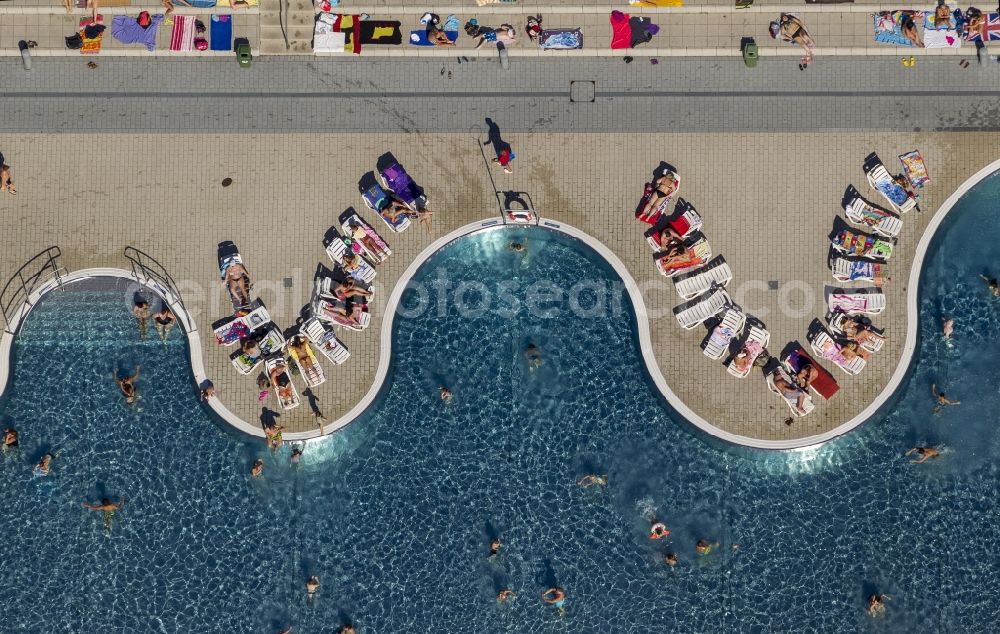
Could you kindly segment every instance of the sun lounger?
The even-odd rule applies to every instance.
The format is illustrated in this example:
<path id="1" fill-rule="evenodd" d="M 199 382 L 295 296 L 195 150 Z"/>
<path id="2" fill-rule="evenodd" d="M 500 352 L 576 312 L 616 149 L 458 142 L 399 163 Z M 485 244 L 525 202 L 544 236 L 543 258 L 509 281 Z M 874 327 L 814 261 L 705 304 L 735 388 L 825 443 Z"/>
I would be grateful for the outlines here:
<path id="1" fill-rule="evenodd" d="M 845 328 L 848 321 L 853 318 L 843 313 L 833 313 L 828 316 L 828 321 L 831 328 L 835 333 L 842 337 L 851 338 L 847 337 Z M 866 338 L 860 346 L 872 353 L 880 351 L 886 339 L 878 333 L 874 333 L 875 336 Z"/>
<path id="2" fill-rule="evenodd" d="M 836 343 L 830 335 L 824 330 L 819 330 L 813 337 L 810 343 L 814 351 L 822 358 L 832 362 L 848 374 L 853 375 L 857 375 L 862 371 L 866 364 L 866 360 L 859 355 L 849 359 L 843 355 L 843 346 Z"/>
<path id="3" fill-rule="evenodd" d="M 847 219 L 851 222 L 864 228 L 869 229 L 879 235 L 889 238 L 897 237 L 902 227 L 902 220 L 889 212 L 877 208 L 871 205 L 859 196 L 856 196 L 844 206 Z"/>
<path id="4" fill-rule="evenodd" d="M 675 288 L 682 299 L 689 300 L 709 290 L 713 285 L 720 287 L 726 287 L 733 277 L 732 270 L 721 255 L 710 262 L 700 270 L 682 278 L 674 277 Z"/>
<path id="5" fill-rule="evenodd" d="M 344 363 L 350 356 L 349 350 L 335 335 L 332 331 L 328 331 L 317 318 L 313 317 L 304 322 L 300 330 L 321 353 L 330 361 L 336 365 Z"/>
<path id="6" fill-rule="evenodd" d="M 871 187 L 879 191 L 898 213 L 905 213 L 916 208 L 916 200 L 895 182 L 877 155 L 873 152 L 866 160 L 864 167 L 865 173 Z"/>
<path id="7" fill-rule="evenodd" d="M 343 220 L 342 227 L 346 235 L 350 237 L 354 242 L 360 245 L 365 257 L 374 263 L 385 262 L 392 253 L 390 248 L 374 228 L 356 214 L 352 214 Z"/>
<path id="8" fill-rule="evenodd" d="M 874 283 L 880 286 L 881 282 L 881 264 L 857 260 L 849 260 L 845 258 L 835 258 L 831 264 L 831 269 L 834 279 L 841 282 L 849 282 L 858 281 Z"/>
<path id="9" fill-rule="evenodd" d="M 305 353 L 304 358 L 293 345 L 288 345 L 288 351 L 299 370 L 300 375 L 303 379 L 308 387 L 315 387 L 325 382 L 326 378 L 310 343 L 308 338 L 300 336 L 300 340 L 304 345 Z M 292 344 L 297 343 L 294 338 Z"/>
<path id="10" fill-rule="evenodd" d="M 838 392 L 840 388 L 832 374 L 808 355 L 801 347 L 796 347 L 781 359 L 781 363 L 790 376 L 796 375 L 805 365 L 809 365 L 816 369 L 817 376 L 810 385 L 810 389 L 827 400 L 831 398 Z"/>
<path id="11" fill-rule="evenodd" d="M 249 337 L 256 340 L 260 349 L 260 354 L 252 357 L 241 349 L 233 352 L 230 356 L 231 363 L 241 374 L 250 374 L 263 360 L 267 356 L 279 352 L 285 344 L 284 338 L 278 328 L 272 324 L 252 333 Z"/>
<path id="12" fill-rule="evenodd" d="M 379 172 L 379 177 L 383 186 L 413 211 L 417 211 L 427 205 L 427 199 L 422 190 L 411 178 L 399 163 L 393 162 Z"/>
<path id="13" fill-rule="evenodd" d="M 728 372 L 732 375 L 738 378 L 744 378 L 748 376 L 757 358 L 765 349 L 769 342 L 769 332 L 762 328 L 751 325 L 747 336 L 742 343 L 740 348 L 728 366 Z M 737 366 L 737 357 L 741 352 L 745 352 L 747 357 L 747 362 L 743 371 Z"/>
<path id="14" fill-rule="evenodd" d="M 349 306 L 344 302 L 317 296 L 313 301 L 312 308 L 314 316 L 325 322 L 360 332 L 369 326 L 371 317 L 364 306 L 360 304 L 351 304 L 350 309 L 355 318 L 356 322 L 349 319 L 334 309 Z"/>
<path id="15" fill-rule="evenodd" d="M 733 302 L 724 289 L 718 288 L 688 307 L 681 305 L 675 309 L 675 315 L 682 328 L 691 329 L 719 313 Z"/>
<path id="16" fill-rule="evenodd" d="M 831 311 L 846 313 L 851 315 L 862 314 L 876 315 L 884 311 L 886 304 L 886 296 L 881 293 L 831 293 L 828 299 L 828 305 Z"/>
<path id="17" fill-rule="evenodd" d="M 218 321 L 213 324 L 213 330 L 219 345 L 231 345 L 249 336 L 250 332 L 271 321 L 270 316 L 259 297 L 248 307 L 249 311 L 242 311 L 233 316 Z"/>
<path id="18" fill-rule="evenodd" d="M 780 397 L 786 404 L 795 416 L 799 417 L 804 416 L 810 413 L 815 409 L 815 405 L 812 401 L 811 397 L 800 389 L 796 388 L 797 394 L 787 396 L 779 389 L 775 383 L 775 375 L 779 376 L 791 385 L 791 381 L 787 374 L 780 368 L 776 368 L 775 371 L 767 375 L 766 381 L 769 389 Z M 804 394 L 805 399 L 802 405 L 802 410 L 798 409 L 798 393 Z"/>
<path id="19" fill-rule="evenodd" d="M 348 270 L 344 263 L 346 253 L 348 247 L 344 240 L 340 239 L 335 239 L 327 246 L 326 251 L 331 260 L 352 277 L 361 282 L 369 284 L 376 278 L 376 270 L 362 257 L 358 254 L 357 261 L 358 259 L 357 267 L 353 270 Z M 355 255 L 362 250 L 359 244 Z"/>
<path id="20" fill-rule="evenodd" d="M 833 248 L 839 252 L 849 256 L 876 259 L 882 261 L 887 261 L 892 257 L 894 243 L 890 240 L 842 229 L 831 241 Z"/>
<path id="21" fill-rule="evenodd" d="M 658 254 L 654 255 L 657 268 L 664 276 L 671 277 L 684 273 L 693 271 L 703 266 L 711 259 L 712 255 L 711 247 L 708 242 L 704 237 L 700 237 L 696 242 L 687 248 L 685 258 L 677 259 L 673 262 L 667 265 L 667 258 Z"/>
<path id="22" fill-rule="evenodd" d="M 725 309 L 721 322 L 714 328 L 704 346 L 704 354 L 710 358 L 716 360 L 721 359 L 728 350 L 733 340 L 740 335 L 746 322 L 746 316 L 738 307 L 730 306 Z"/>
<path id="23" fill-rule="evenodd" d="M 661 173 L 657 173 L 655 177 L 657 179 L 667 174 L 672 174 L 676 182 L 675 189 L 668 196 L 662 197 L 653 209 L 644 215 L 642 212 L 651 196 L 658 195 L 652 185 L 652 183 L 647 183 L 639 203 L 635 211 L 636 219 L 654 226 L 666 213 L 671 199 L 678 193 L 681 182 L 681 177 L 676 171 L 670 170 L 665 170 Z"/>
<path id="24" fill-rule="evenodd" d="M 246 268 L 238 251 L 219 258 L 219 264 L 220 276 L 230 295 L 234 308 L 242 308 L 250 305 L 250 291 L 253 287 Z M 243 268 L 243 272 L 239 277 L 245 281 L 247 289 L 247 294 L 246 298 L 240 298 L 233 292 L 227 280 L 227 275 L 230 268 L 238 266 Z"/>
<path id="25" fill-rule="evenodd" d="M 389 196 L 378 183 L 373 183 L 371 187 L 362 192 L 362 198 L 366 206 L 370 209 L 376 212 L 386 225 L 395 232 L 401 232 L 407 228 L 411 223 L 410 219 L 408 215 L 397 215 L 395 222 L 391 221 L 385 213 L 387 209 L 391 206 L 391 200 Z"/>
<path id="26" fill-rule="evenodd" d="M 294 385 L 288 372 L 288 365 L 282 357 L 271 357 L 265 363 L 265 368 L 276 396 L 280 405 L 283 410 L 289 410 L 299 406 L 300 401 Z"/>
<path id="27" fill-rule="evenodd" d="M 703 225 L 703 221 L 701 217 L 693 207 L 688 206 L 682 214 L 671 219 L 661 216 L 654 226 L 645 232 L 647 242 L 654 251 L 662 250 L 663 246 L 660 239 L 661 234 L 665 228 L 670 227 L 682 238 L 686 238 L 695 232 L 700 230 Z"/>

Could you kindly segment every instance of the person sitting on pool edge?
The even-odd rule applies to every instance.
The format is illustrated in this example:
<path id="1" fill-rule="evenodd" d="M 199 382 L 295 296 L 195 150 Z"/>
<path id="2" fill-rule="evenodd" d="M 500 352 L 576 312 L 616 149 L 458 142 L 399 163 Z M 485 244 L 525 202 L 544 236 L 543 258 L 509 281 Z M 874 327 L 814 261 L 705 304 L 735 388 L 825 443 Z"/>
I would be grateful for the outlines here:
<path id="1" fill-rule="evenodd" d="M 118 385 L 128 404 L 134 404 L 138 399 L 138 395 L 135 383 L 140 375 L 141 364 L 136 364 L 134 375 L 124 377 L 119 380 L 117 368 L 113 369 L 113 379 Z"/>

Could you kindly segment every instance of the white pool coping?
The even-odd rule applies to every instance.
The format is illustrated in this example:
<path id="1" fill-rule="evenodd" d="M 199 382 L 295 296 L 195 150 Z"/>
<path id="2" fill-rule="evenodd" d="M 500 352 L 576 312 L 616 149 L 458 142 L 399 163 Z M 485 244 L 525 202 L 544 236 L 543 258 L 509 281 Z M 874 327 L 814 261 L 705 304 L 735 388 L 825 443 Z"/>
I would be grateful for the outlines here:
<path id="1" fill-rule="evenodd" d="M 828 442 L 857 428 L 877 413 L 894 395 L 905 379 L 916 351 L 919 328 L 919 286 L 924 260 L 941 224 L 960 198 L 980 182 L 1000 169 L 1000 159 L 976 172 L 948 197 L 929 222 L 917 246 L 911 267 L 907 292 L 907 327 L 903 353 L 888 383 L 874 400 L 856 416 L 833 429 L 816 435 L 787 440 L 765 440 L 732 433 L 717 427 L 696 413 L 673 392 L 660 370 L 653 351 L 648 312 L 636 282 L 620 259 L 601 241 L 568 224 L 542 219 L 538 226 L 565 234 L 581 241 L 601 256 L 623 280 L 635 312 L 641 353 L 649 375 L 670 406 L 691 424 L 711 436 L 736 445 L 769 450 L 790 450 L 810 448 Z M 480 231 L 504 226 L 499 218 L 491 218 L 467 224 L 435 240 L 414 259 L 399 278 L 388 300 L 380 333 L 380 354 L 375 378 L 363 398 L 341 417 L 324 425 L 322 434 L 317 430 L 282 434 L 287 441 L 313 440 L 342 429 L 360 417 L 378 397 L 389 371 L 392 354 L 392 329 L 398 305 L 410 281 L 421 266 L 448 244 L 458 239 Z M 6 389 L 9 380 L 11 355 L 14 338 L 31 309 L 44 294 L 66 284 L 97 277 L 117 277 L 140 283 L 158 294 L 181 320 L 188 339 L 192 374 L 197 386 L 210 379 L 205 372 L 200 336 L 191 316 L 168 290 L 151 280 L 137 280 L 129 271 L 112 268 L 92 268 L 61 274 L 58 285 L 54 276 L 33 291 L 26 303 L 19 307 L 0 341 L 0 397 Z M 264 438 L 261 425 L 248 423 L 227 408 L 219 397 L 212 397 L 206 402 L 214 413 L 231 426 L 248 435 Z"/>

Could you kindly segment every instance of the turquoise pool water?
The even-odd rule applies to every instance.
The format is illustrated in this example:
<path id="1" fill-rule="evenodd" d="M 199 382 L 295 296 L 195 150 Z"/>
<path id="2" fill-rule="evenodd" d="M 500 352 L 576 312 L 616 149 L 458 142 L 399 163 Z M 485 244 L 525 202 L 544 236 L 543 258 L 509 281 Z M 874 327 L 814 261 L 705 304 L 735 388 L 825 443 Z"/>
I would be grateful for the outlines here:
<path id="1" fill-rule="evenodd" d="M 0 460 L 4 496 L 1 621 L 7 631 L 270 632 L 294 623 L 297 632 L 328 632 L 349 619 L 363 632 L 982 632 L 994 629 L 1000 607 L 1000 545 L 994 536 L 998 485 L 1000 306 L 977 277 L 987 263 L 1000 263 L 1000 221 L 994 211 L 1000 180 L 992 177 L 962 201 L 926 269 L 921 304 L 923 330 L 918 363 L 892 411 L 845 438 L 813 451 L 776 454 L 733 449 L 706 442 L 674 419 L 647 379 L 635 342 L 632 314 L 612 270 L 573 240 L 538 229 L 488 231 L 449 245 L 419 271 L 415 281 L 434 292 L 407 291 L 396 327 L 393 369 L 374 410 L 334 437 L 308 445 L 302 465 L 291 467 L 287 447 L 277 454 L 214 423 L 196 399 L 182 338 L 138 340 L 125 284 L 53 293 L 34 309 L 16 341 L 14 374 L 0 416 L 22 432 L 22 448 Z M 113 368 L 143 363 L 140 408 L 126 407 L 110 379 Z M 128 498 L 109 536 L 99 516 L 80 507 L 105 495 Z M 947 445 L 944 458 L 920 467 L 907 464 L 902 455 L 907 447 L 930 443 Z M 554 582 L 568 590 L 565 616 L 540 603 L 538 593 Z M 874 621 L 865 615 L 865 596 L 876 590 L 892 595 L 886 618 Z M 961 405 L 933 416 L 930 382 L 941 384 Z M 572 297 L 546 301 L 539 282 L 570 288 L 581 280 L 592 282 Z M 957 316 L 956 343 L 949 347 L 936 335 L 941 314 Z M 584 492 L 574 482 L 590 471 L 608 474 L 609 487 Z M 671 537 L 656 543 L 647 538 L 651 511 L 669 524 Z M 47 450 L 57 454 L 50 477 L 34 478 L 30 466 Z M 541 347 L 545 363 L 531 373 L 521 353 L 528 341 Z M 318 599 L 307 603 L 303 580 L 312 573 L 323 579 Z M 506 543 L 498 559 L 487 559 L 489 538 L 498 533 Z M 699 537 L 721 544 L 706 558 L 693 553 Z M 503 586 L 519 592 L 512 605 L 498 605 L 494 595 Z M 254 481 L 246 473 L 257 456 L 266 461 L 265 477 Z M 452 387 L 456 401 L 446 406 L 436 396 L 440 383 Z M 507 241 L 528 239 L 526 255 L 506 251 Z M 672 570 L 660 561 L 665 550 L 677 552 L 681 563 Z M 526 307 L 528 289 L 537 291 L 535 311 Z M 488 295 L 492 310 L 478 311 Z"/>

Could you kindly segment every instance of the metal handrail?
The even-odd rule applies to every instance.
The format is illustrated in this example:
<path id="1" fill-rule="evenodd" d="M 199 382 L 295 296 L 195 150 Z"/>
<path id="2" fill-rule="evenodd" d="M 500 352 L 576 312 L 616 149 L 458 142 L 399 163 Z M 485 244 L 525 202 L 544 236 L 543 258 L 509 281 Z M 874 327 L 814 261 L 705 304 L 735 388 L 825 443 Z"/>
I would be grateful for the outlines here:
<path id="1" fill-rule="evenodd" d="M 177 302 L 184 311 L 183 321 L 187 322 L 187 332 L 193 332 L 197 330 L 193 320 L 189 319 L 189 315 L 180 292 L 172 277 L 163 266 L 156 259 L 144 252 L 132 246 L 126 246 L 123 252 L 124 257 L 129 261 L 133 276 L 138 283 L 145 284 L 151 282 L 155 285 L 157 290 L 170 296 L 166 298 Z"/>
<path id="2" fill-rule="evenodd" d="M 50 246 L 23 264 L 7 282 L 0 293 L 0 312 L 3 316 L 5 323 L 5 332 L 13 334 L 10 329 L 10 319 L 22 305 L 31 305 L 30 296 L 41 283 L 48 281 L 49 277 L 42 278 L 46 272 L 51 271 L 56 280 L 57 287 L 61 284 L 60 275 L 62 270 L 58 265 L 57 259 L 62 255 L 58 246 Z M 37 270 L 26 276 L 24 271 L 33 265 L 37 266 Z M 39 266 L 37 261 L 43 258 L 44 262 Z M 11 296 L 7 298 L 10 290 Z"/>

